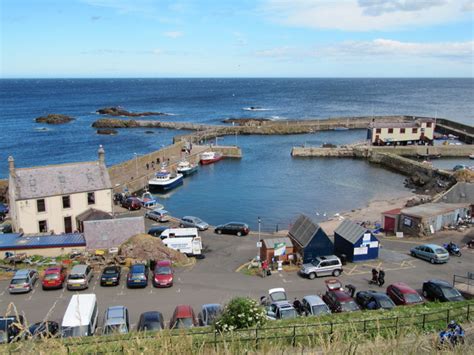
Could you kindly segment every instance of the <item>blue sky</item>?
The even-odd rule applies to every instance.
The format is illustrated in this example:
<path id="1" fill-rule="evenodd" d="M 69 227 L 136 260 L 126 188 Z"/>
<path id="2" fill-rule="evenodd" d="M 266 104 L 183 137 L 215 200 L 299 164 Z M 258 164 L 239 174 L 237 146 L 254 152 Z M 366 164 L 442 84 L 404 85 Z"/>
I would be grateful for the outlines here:
<path id="1" fill-rule="evenodd" d="M 0 77 L 207 77 L 474 77 L 474 72 L 474 5 L 472 0 L 222 0 L 182 0 L 0 0 L 1 40 Z"/>

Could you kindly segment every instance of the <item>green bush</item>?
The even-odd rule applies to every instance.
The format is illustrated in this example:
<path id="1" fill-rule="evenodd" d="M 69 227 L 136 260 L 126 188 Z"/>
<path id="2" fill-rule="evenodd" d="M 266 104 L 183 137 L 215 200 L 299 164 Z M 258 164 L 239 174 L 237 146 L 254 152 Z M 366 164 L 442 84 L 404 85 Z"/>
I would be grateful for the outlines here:
<path id="1" fill-rule="evenodd" d="M 231 300 L 226 306 L 220 318 L 216 321 L 215 326 L 216 330 L 222 332 L 253 327 L 260 327 L 264 325 L 266 321 L 266 314 L 265 309 L 258 304 L 255 300 L 243 297 L 238 297 Z"/>

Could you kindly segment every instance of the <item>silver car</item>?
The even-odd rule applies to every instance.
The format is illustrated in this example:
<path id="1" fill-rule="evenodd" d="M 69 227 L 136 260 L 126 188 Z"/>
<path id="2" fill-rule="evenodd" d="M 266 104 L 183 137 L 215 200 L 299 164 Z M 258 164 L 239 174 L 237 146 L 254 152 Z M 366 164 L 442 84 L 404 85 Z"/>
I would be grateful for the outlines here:
<path id="1" fill-rule="evenodd" d="M 32 290 L 39 277 L 36 270 L 26 269 L 18 270 L 13 277 L 11 281 L 8 289 L 10 294 L 17 293 L 23 293 L 28 292 Z"/>
<path id="2" fill-rule="evenodd" d="M 323 256 L 317 257 L 310 263 L 303 264 L 300 270 L 300 274 L 304 275 L 310 279 L 313 279 L 320 276 L 331 276 L 337 277 L 343 272 L 341 260 L 335 255 L 330 256 Z"/>
<path id="3" fill-rule="evenodd" d="M 93 269 L 88 265 L 83 264 L 79 264 L 74 266 L 68 276 L 66 284 L 68 290 L 81 290 L 89 288 L 89 283 L 93 275 Z"/>
<path id="4" fill-rule="evenodd" d="M 302 303 L 302 307 L 305 315 L 307 316 L 311 315 L 312 316 L 316 316 L 330 314 L 331 312 L 329 308 L 319 296 L 315 295 L 308 295 L 303 298 Z"/>
<path id="5" fill-rule="evenodd" d="M 209 224 L 205 222 L 199 218 L 194 216 L 184 216 L 180 221 L 180 227 L 198 228 L 201 231 L 207 230 L 209 228 Z"/>
<path id="6" fill-rule="evenodd" d="M 411 248 L 410 253 L 413 257 L 417 257 L 429 261 L 433 264 L 438 263 L 446 263 L 449 259 L 449 254 L 447 250 L 441 246 L 434 244 L 426 244 Z"/>
<path id="7" fill-rule="evenodd" d="M 130 328 L 129 321 L 129 313 L 127 308 L 123 306 L 111 306 L 113 307 L 108 307 L 105 313 L 104 318 L 104 325 L 103 334 L 116 334 L 114 333 L 123 334 L 128 333 Z"/>

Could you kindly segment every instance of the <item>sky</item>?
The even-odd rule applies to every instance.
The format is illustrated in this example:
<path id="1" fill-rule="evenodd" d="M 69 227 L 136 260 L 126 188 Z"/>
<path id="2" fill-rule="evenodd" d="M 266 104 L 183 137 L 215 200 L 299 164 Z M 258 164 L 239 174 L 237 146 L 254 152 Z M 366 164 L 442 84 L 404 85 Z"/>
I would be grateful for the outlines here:
<path id="1" fill-rule="evenodd" d="M 175 0 L 0 0 L 0 78 L 167 77 L 474 77 L 474 0 Z"/>

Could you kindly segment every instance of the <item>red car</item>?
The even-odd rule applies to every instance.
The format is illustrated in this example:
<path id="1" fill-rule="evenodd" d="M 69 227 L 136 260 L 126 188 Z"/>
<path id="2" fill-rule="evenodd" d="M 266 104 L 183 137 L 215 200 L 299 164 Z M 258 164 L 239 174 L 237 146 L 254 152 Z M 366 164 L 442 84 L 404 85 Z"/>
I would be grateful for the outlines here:
<path id="1" fill-rule="evenodd" d="M 171 329 L 180 329 L 191 328 L 199 325 L 198 324 L 194 311 L 190 305 L 178 305 L 175 309 L 169 325 Z"/>
<path id="2" fill-rule="evenodd" d="M 66 270 L 63 266 L 60 266 L 56 267 L 51 267 L 45 270 L 43 279 L 42 280 L 42 288 L 45 289 L 51 289 L 62 288 L 67 276 Z"/>
<path id="3" fill-rule="evenodd" d="M 158 287 L 171 287 L 173 284 L 173 273 L 172 264 L 170 260 L 164 260 L 157 263 L 153 272 L 153 286 Z"/>
<path id="4" fill-rule="evenodd" d="M 422 298 L 417 291 L 413 289 L 406 284 L 402 282 L 397 282 L 388 286 L 386 291 L 387 295 L 391 298 L 396 305 L 404 305 L 419 304 L 424 302 Z"/>
<path id="5" fill-rule="evenodd" d="M 332 312 L 350 312 L 360 310 L 360 308 L 355 301 L 348 292 L 345 291 L 342 285 L 338 279 L 330 279 L 325 281 L 327 289 L 326 293 L 322 297 L 323 301 L 328 305 Z"/>
<path id="6" fill-rule="evenodd" d="M 124 208 L 128 209 L 129 211 L 136 210 L 140 210 L 142 206 L 142 203 L 138 198 L 134 197 L 129 197 L 122 201 L 121 206 Z"/>

